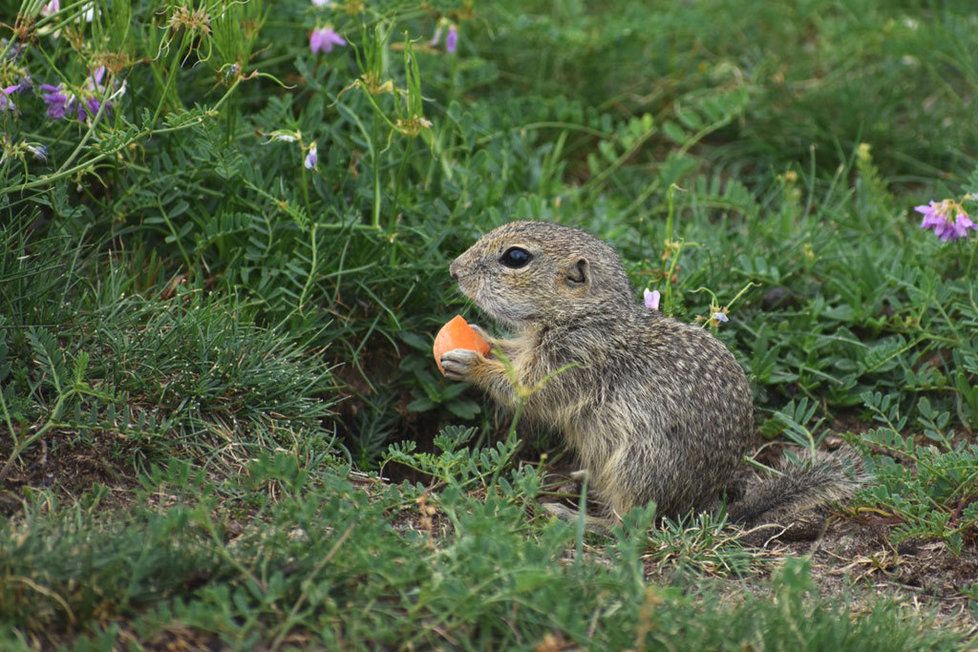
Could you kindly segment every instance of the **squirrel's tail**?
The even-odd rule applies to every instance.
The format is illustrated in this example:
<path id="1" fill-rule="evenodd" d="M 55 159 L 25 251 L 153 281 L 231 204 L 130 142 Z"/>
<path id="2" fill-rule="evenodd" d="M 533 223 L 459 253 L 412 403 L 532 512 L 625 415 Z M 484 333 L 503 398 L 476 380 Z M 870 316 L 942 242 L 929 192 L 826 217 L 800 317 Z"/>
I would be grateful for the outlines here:
<path id="1" fill-rule="evenodd" d="M 762 524 L 785 522 L 830 503 L 850 498 L 867 480 L 861 458 L 850 448 L 832 454 L 818 453 L 800 464 L 784 463 L 777 476 L 749 483 L 742 498 L 728 507 L 728 520 L 732 523 L 750 527 Z"/>

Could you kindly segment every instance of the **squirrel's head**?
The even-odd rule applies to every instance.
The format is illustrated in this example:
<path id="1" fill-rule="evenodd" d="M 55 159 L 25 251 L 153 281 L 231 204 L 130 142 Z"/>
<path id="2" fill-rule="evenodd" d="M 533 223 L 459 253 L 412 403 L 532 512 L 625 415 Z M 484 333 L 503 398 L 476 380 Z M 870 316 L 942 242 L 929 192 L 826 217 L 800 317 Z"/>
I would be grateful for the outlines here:
<path id="1" fill-rule="evenodd" d="M 550 323 L 579 315 L 592 314 L 603 307 L 627 305 L 633 301 L 629 283 L 617 254 L 611 247 L 581 230 L 545 222 L 519 221 L 504 225 L 486 234 L 451 264 L 450 270 L 463 292 L 492 317 L 518 328 L 537 323 Z"/>

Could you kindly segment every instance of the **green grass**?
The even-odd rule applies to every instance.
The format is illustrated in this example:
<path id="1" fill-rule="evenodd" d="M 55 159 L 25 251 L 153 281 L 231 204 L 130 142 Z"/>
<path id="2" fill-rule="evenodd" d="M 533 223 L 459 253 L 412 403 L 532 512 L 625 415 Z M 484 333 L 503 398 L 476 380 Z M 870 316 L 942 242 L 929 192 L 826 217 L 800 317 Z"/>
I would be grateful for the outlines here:
<path id="1" fill-rule="evenodd" d="M 717 516 L 698 515 L 648 531 L 653 512 L 638 509 L 612 537 L 591 537 L 544 517 L 538 498 L 558 490 L 548 473 L 565 463 L 557 437 L 517 435 L 480 395 L 437 375 L 428 348 L 434 330 L 456 311 L 481 319 L 454 288 L 447 264 L 487 229 L 516 218 L 548 219 L 586 228 L 619 248 L 635 286 L 661 289 L 664 311 L 690 322 L 729 306 L 730 321 L 717 330 L 751 375 L 760 433 L 778 447 L 813 448 L 841 435 L 861 451 L 876 479 L 838 518 L 883 522 L 888 546 L 943 546 L 950 566 L 973 563 L 978 535 L 978 298 L 978 234 L 950 244 L 919 228 L 913 205 L 978 192 L 978 143 L 974 123 L 976 22 L 969 2 L 804 2 L 594 3 L 342 2 L 320 9 L 308 2 L 102 3 L 92 23 L 74 20 L 82 4 L 63 0 L 60 14 L 40 16 L 42 1 L 0 2 L 0 90 L 30 75 L 35 88 L 9 95 L 18 109 L 1 111 L 0 212 L 0 633 L 7 647 L 159 647 L 171 642 L 232 647 L 554 649 L 565 643 L 601 648 L 907 649 L 967 647 L 963 634 L 932 627 L 943 597 L 976 618 L 975 587 L 963 585 L 909 616 L 899 596 L 867 597 L 863 583 L 828 592 L 811 560 L 766 556 L 738 541 Z M 73 93 L 91 93 L 87 75 L 102 64 L 112 109 L 82 121 L 47 118 L 39 84 L 64 84 Z M 329 22 L 349 43 L 326 54 L 309 53 L 308 32 Z M 429 43 L 439 21 L 459 27 L 459 51 Z M 315 141 L 319 165 L 302 166 Z"/>
<path id="2" fill-rule="evenodd" d="M 894 608 L 881 604 L 852 621 L 846 603 L 815 597 L 804 561 L 791 562 L 778 572 L 765 595 L 719 596 L 717 587 L 706 581 L 688 591 L 643 582 L 644 528 L 633 528 L 577 563 L 564 556 L 573 539 L 572 527 L 559 523 L 529 525 L 517 489 L 475 500 L 459 491 L 444 491 L 437 500 L 439 523 L 429 532 L 393 528 L 389 518 L 412 508 L 421 488 L 392 488 L 373 497 L 334 474 L 299 466 L 293 456 L 283 455 L 256 461 L 241 478 L 218 489 L 182 466 L 144 480 L 137 499 L 175 492 L 182 505 L 142 510 L 109 519 L 94 518 L 95 505 L 68 507 L 59 519 L 27 508 L 20 527 L 9 525 L 3 537 L 16 542 L 3 557 L 4 619 L 28 631 L 76 633 L 80 623 L 86 623 L 84 639 L 106 641 L 124 634 L 149 643 L 196 631 L 235 647 L 251 647 L 260 641 L 360 649 L 380 645 L 474 649 L 505 647 L 529 648 L 550 636 L 599 648 L 684 645 L 738 650 L 745 644 L 767 648 L 847 646 L 881 650 L 949 647 L 952 639 L 943 633 L 919 631 L 903 622 Z M 229 532 L 233 512 L 240 508 L 267 525 Z"/>

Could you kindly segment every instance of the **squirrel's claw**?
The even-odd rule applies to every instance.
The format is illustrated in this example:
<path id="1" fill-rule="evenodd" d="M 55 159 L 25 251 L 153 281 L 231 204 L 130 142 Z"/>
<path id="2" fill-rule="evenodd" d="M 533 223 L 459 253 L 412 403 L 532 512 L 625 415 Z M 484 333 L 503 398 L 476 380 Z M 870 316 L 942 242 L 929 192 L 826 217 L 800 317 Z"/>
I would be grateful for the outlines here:
<path id="1" fill-rule="evenodd" d="M 469 381 L 475 369 L 484 359 L 482 355 L 475 351 L 463 349 L 454 349 L 445 353 L 441 358 L 441 364 L 444 370 L 445 376 L 451 380 L 464 381 Z"/>

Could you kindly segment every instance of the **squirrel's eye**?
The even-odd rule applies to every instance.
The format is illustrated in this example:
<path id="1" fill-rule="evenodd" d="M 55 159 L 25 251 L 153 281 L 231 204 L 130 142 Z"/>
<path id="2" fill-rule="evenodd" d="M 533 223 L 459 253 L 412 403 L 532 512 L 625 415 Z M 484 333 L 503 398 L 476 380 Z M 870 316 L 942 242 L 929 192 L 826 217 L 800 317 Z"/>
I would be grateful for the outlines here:
<path id="1" fill-rule="evenodd" d="M 524 249 L 519 247 L 511 247 L 503 253 L 499 260 L 502 265 L 511 268 L 520 268 L 525 266 L 532 260 L 532 255 Z"/>

